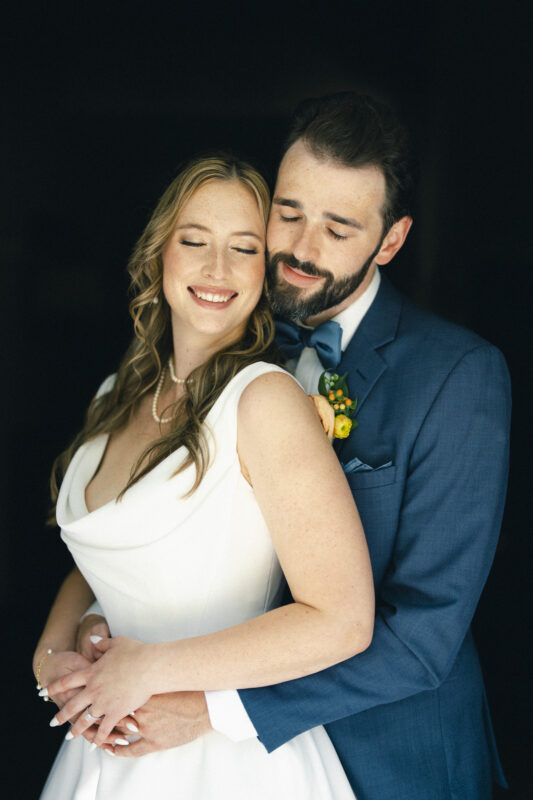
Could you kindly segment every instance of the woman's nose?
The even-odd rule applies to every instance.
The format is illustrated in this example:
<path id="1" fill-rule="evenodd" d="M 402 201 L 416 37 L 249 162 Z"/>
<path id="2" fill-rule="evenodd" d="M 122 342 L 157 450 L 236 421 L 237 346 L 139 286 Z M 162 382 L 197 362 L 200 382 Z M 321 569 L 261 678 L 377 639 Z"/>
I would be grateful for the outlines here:
<path id="1" fill-rule="evenodd" d="M 217 248 L 208 252 L 207 257 L 202 269 L 202 273 L 207 277 L 221 279 L 227 275 L 229 266 L 227 257 L 224 251 Z"/>

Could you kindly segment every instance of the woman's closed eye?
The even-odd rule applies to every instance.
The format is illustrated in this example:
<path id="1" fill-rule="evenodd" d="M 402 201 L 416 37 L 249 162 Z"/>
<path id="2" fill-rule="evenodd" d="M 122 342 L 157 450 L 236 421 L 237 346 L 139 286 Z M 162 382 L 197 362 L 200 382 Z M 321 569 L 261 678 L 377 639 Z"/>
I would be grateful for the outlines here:
<path id="1" fill-rule="evenodd" d="M 257 249 L 253 248 L 233 247 L 234 250 L 240 253 L 251 255 L 257 254 Z"/>
<path id="2" fill-rule="evenodd" d="M 298 216 L 293 216 L 291 217 L 281 214 L 280 217 L 282 221 L 287 222 L 296 222 L 298 221 L 302 218 Z"/>
<path id="3" fill-rule="evenodd" d="M 194 242 L 187 240 L 182 240 L 181 239 L 180 244 L 191 247 L 200 247 L 205 246 L 205 242 Z"/>

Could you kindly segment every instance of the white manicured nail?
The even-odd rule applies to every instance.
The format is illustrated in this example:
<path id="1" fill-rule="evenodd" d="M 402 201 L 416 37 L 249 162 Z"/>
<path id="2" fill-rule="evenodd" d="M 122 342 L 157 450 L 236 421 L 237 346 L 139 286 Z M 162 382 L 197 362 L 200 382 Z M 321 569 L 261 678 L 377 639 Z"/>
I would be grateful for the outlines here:
<path id="1" fill-rule="evenodd" d="M 103 751 L 109 755 L 114 757 L 115 755 L 114 751 L 106 749 Z"/>
<path id="2" fill-rule="evenodd" d="M 103 639 L 103 637 L 96 635 L 92 635 L 90 636 L 90 640 L 93 644 L 97 644 L 99 642 Z"/>
<path id="3" fill-rule="evenodd" d="M 47 688 L 44 688 L 39 691 L 39 696 L 42 697 L 48 697 L 48 692 Z"/>
<path id="4" fill-rule="evenodd" d="M 115 745 L 120 745 L 124 746 L 129 745 L 129 742 L 125 739 L 121 738 L 117 738 L 114 742 Z"/>
<path id="5" fill-rule="evenodd" d="M 49 722 L 50 727 L 55 727 L 59 725 L 60 724 L 55 715 L 50 722 L 50 724 Z"/>
<path id="6" fill-rule="evenodd" d="M 65 738 L 66 741 L 69 741 L 73 739 L 74 737 L 74 736 L 70 730 L 66 735 Z"/>
<path id="7" fill-rule="evenodd" d="M 139 731 L 138 727 L 132 723 L 128 722 L 126 725 L 127 729 L 135 733 L 138 733 Z"/>
<path id="8" fill-rule="evenodd" d="M 89 747 L 89 752 L 93 752 L 96 748 L 97 750 L 97 745 L 93 742 L 92 742 Z"/>

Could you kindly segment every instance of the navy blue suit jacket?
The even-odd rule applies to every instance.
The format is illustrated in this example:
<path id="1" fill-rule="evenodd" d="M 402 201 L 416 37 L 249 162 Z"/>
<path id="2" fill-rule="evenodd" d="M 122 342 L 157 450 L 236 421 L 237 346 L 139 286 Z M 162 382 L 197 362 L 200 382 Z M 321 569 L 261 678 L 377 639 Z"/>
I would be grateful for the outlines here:
<path id="1" fill-rule="evenodd" d="M 366 652 L 318 674 L 270 687 L 240 691 L 240 696 L 263 744 L 269 751 L 317 724 L 325 724 L 359 800 L 488 800 L 492 778 L 504 782 L 497 754 L 478 660 L 469 627 L 497 546 L 507 482 L 510 397 L 508 374 L 501 352 L 477 336 L 414 306 L 383 278 L 378 294 L 344 354 L 337 372 L 347 372 L 350 395 L 358 397 L 358 426 L 348 439 L 335 442 L 338 455 L 344 465 L 365 529 L 374 573 L 377 609 L 373 642 Z M 373 469 L 351 472 L 352 460 L 358 459 Z"/>

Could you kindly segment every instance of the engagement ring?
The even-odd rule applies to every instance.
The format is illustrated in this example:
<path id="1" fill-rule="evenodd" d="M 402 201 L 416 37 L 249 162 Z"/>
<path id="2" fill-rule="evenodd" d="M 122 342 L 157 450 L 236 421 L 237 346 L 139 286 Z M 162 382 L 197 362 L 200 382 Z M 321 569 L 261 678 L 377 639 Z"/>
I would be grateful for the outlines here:
<path id="1" fill-rule="evenodd" d="M 90 713 L 88 708 L 87 708 L 85 716 L 85 720 L 89 722 L 93 722 L 101 718 L 102 715 L 98 717 L 94 716 Z"/>

